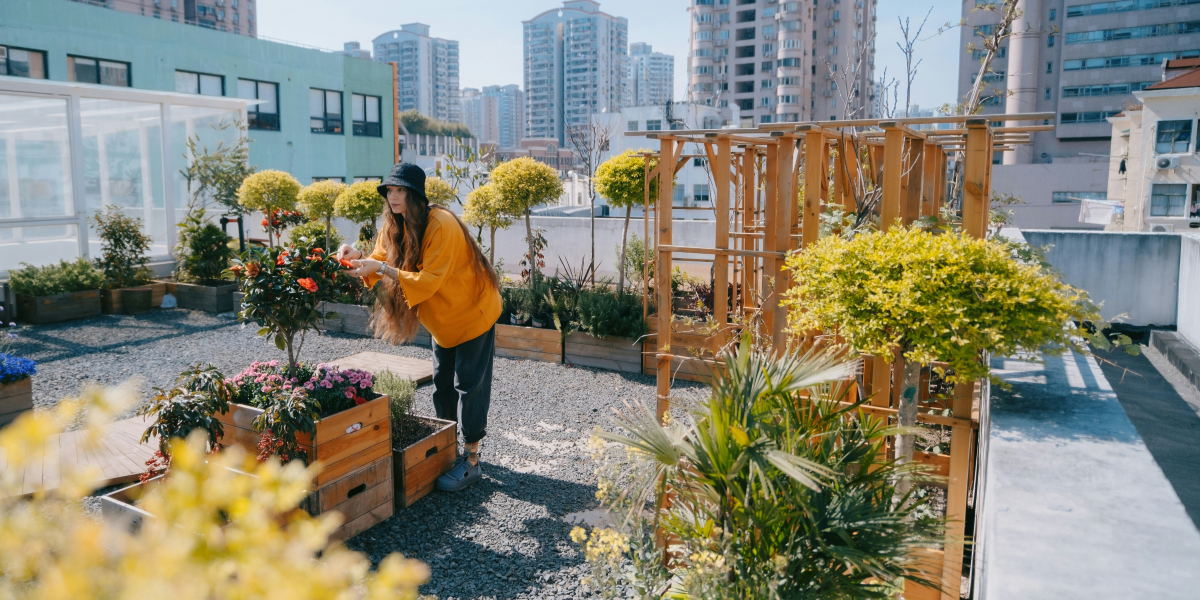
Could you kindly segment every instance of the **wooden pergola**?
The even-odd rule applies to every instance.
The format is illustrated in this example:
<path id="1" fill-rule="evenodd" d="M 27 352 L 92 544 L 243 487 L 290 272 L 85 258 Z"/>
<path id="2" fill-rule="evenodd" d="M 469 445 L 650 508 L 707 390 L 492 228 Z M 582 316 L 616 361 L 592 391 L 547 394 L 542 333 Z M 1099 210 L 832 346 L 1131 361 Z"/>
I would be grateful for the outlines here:
<path id="1" fill-rule="evenodd" d="M 827 205 L 839 205 L 848 213 L 859 213 L 868 194 L 877 201 L 868 207 L 885 231 L 897 223 L 908 225 L 923 216 L 938 215 L 946 203 L 950 158 L 961 162 L 961 221 L 964 234 L 982 239 L 988 230 L 993 154 L 1030 141 L 1031 132 L 1052 130 L 1054 125 L 999 126 L 1011 122 L 1038 123 L 1055 117 L 1055 112 L 980 116 L 954 116 L 765 124 L 757 128 L 682 130 L 625 133 L 660 141 L 658 153 L 646 153 L 646 199 L 653 179 L 658 178 L 660 203 L 645 206 L 646 248 L 649 255 L 651 224 L 654 230 L 656 315 L 650 317 L 656 330 L 657 413 L 660 421 L 669 408 L 674 366 L 687 361 L 700 361 L 715 367 L 714 355 L 754 315 L 760 319 L 762 332 L 779 353 L 787 346 L 786 311 L 779 302 L 789 288 L 790 278 L 781 273 L 787 254 L 818 241 L 820 217 Z M 957 598 L 961 578 L 967 497 L 974 477 L 976 420 L 972 410 L 982 386 L 957 385 L 950 403 L 951 417 L 921 413 L 919 422 L 951 427 L 951 455 L 925 455 L 916 457 L 947 477 L 947 538 L 944 552 L 928 557 L 929 572 L 941 575 L 942 591 L 918 587 L 907 591 L 907 598 Z M 693 157 L 707 158 L 714 188 L 715 238 L 711 248 L 673 245 L 673 176 Z M 713 316 L 717 330 L 707 334 L 675 323 L 670 282 L 674 255 L 680 253 L 710 257 L 713 264 Z M 896 418 L 903 357 L 864 357 L 863 393 L 871 398 L 864 410 L 882 418 Z M 950 124 L 950 129 L 913 129 L 926 124 Z M 686 144 L 697 144 L 704 153 L 685 154 Z"/>

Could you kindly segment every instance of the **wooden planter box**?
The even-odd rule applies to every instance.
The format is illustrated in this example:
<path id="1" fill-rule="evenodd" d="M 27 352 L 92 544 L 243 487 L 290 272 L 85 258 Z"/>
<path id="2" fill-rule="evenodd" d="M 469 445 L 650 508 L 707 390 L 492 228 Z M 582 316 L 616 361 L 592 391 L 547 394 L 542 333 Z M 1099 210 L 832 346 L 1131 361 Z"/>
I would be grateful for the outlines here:
<path id="1" fill-rule="evenodd" d="M 396 509 L 407 508 L 434 489 L 437 478 L 449 470 L 457 457 L 457 445 L 456 422 L 433 418 L 417 417 L 426 421 L 435 422 L 439 427 L 434 433 L 400 450 L 393 449 L 392 460 L 396 473 L 394 493 Z"/>
<path id="2" fill-rule="evenodd" d="M 561 363 L 563 350 L 561 332 L 553 329 L 541 329 L 529 327 L 497 324 L 495 339 L 495 355 L 502 357 L 531 359 L 557 363 Z"/>
<path id="3" fill-rule="evenodd" d="M 24 412 L 31 411 L 33 407 L 32 390 L 32 377 L 28 377 L 22 380 L 7 384 L 0 384 L 0 427 L 9 424 Z"/>
<path id="4" fill-rule="evenodd" d="M 184 283 L 175 283 L 175 293 L 179 307 L 183 308 L 216 313 L 228 312 L 234 310 L 233 294 L 238 288 L 237 283 L 231 283 L 213 286 Z"/>
<path id="5" fill-rule="evenodd" d="M 622 372 L 642 373 L 642 343 L 629 338 L 610 337 L 598 338 L 582 332 L 574 332 L 567 336 L 564 348 L 564 359 L 567 364 L 598 368 Z"/>
<path id="6" fill-rule="evenodd" d="M 393 461 L 390 455 L 385 456 L 322 487 L 308 496 L 304 505 L 310 514 L 318 515 L 333 511 L 343 515 L 343 525 L 333 532 L 329 538 L 333 541 L 344 541 L 394 515 L 394 496 Z"/>
<path id="7" fill-rule="evenodd" d="M 705 334 L 682 323 L 675 323 L 672 335 L 672 355 L 694 357 L 697 351 L 701 355 L 694 359 L 684 360 L 680 358 L 672 358 L 671 371 L 674 379 L 702 382 L 711 382 L 713 366 L 702 361 L 714 361 L 713 345 L 717 339 L 716 334 Z M 655 355 L 657 351 L 657 317 L 653 314 L 648 321 L 650 332 L 643 340 L 644 352 L 642 358 L 643 373 L 649 375 L 657 375 L 657 359 Z"/>
<path id="8" fill-rule="evenodd" d="M 18 318 L 23 322 L 34 324 L 46 324 L 96 316 L 101 314 L 101 290 L 86 290 L 84 291 L 33 297 L 21 295 L 17 295 L 17 308 Z"/>
<path id="9" fill-rule="evenodd" d="M 101 309 L 104 314 L 123 314 L 124 310 L 121 291 L 119 288 L 114 290 L 101 290 Z M 151 306 L 155 308 L 160 307 L 162 302 L 163 297 L 167 291 L 167 284 L 164 282 L 153 282 L 140 287 L 149 287 L 152 291 L 152 295 Z"/>

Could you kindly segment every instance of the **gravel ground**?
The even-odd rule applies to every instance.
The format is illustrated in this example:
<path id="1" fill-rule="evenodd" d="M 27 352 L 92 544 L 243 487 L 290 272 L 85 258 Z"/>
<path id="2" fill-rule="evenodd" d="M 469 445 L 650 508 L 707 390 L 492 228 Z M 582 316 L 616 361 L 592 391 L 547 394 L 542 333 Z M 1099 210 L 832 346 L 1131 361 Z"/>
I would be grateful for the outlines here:
<path id="1" fill-rule="evenodd" d="M 366 553 L 375 563 L 395 551 L 430 563 L 434 577 L 421 591 L 443 598 L 570 598 L 591 597 L 579 582 L 588 572 L 576 545 L 570 541 L 567 515 L 596 508 L 592 468 L 585 442 L 595 425 L 607 426 L 611 409 L 625 400 L 654 401 L 654 379 L 650 376 L 616 373 L 533 361 L 497 358 L 494 367 L 493 394 L 487 436 L 481 446 L 484 480 L 460 494 L 434 493 L 348 542 L 348 547 Z M 283 353 L 236 322 L 232 313 L 216 315 L 179 309 L 159 310 L 140 316 L 106 316 L 57 325 L 26 327 L 14 352 L 39 361 L 33 400 L 38 408 L 52 407 L 61 397 L 75 394 L 88 382 L 115 385 L 139 376 L 143 390 L 170 385 L 181 370 L 196 362 L 212 363 L 229 375 L 255 361 L 286 357 Z M 306 361 L 327 361 L 370 349 L 418 358 L 430 358 L 430 349 L 413 346 L 391 346 L 381 341 L 340 334 L 310 335 L 300 357 Z M 704 387 L 682 381 L 675 386 L 679 407 L 702 398 Z M 415 413 L 432 416 L 431 385 L 419 387 Z"/>

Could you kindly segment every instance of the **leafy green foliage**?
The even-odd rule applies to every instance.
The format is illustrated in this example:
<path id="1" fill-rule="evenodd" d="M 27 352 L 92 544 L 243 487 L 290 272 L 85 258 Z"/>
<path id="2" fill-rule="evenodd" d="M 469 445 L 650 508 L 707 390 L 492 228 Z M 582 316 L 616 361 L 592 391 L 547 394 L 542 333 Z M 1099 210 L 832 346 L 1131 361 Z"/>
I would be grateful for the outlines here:
<path id="1" fill-rule="evenodd" d="M 177 276 L 180 280 L 201 283 L 214 283 L 224 280 L 224 273 L 235 253 L 228 243 L 233 240 L 217 225 L 209 221 L 203 208 L 193 208 L 179 225 L 179 238 L 177 250 Z"/>
<path id="2" fill-rule="evenodd" d="M 315 433 L 316 416 L 318 409 L 306 394 L 299 388 L 287 393 L 280 393 L 269 396 L 262 407 L 263 412 L 256 417 L 252 423 L 253 429 L 263 434 L 260 442 L 258 459 L 262 461 L 273 455 L 283 462 L 299 459 L 308 464 L 311 458 L 299 443 L 297 437 L 300 433 L 311 434 Z"/>
<path id="3" fill-rule="evenodd" d="M 333 253 L 294 247 L 278 247 L 269 249 L 250 249 L 235 261 L 229 272 L 239 278 L 240 288 L 245 295 L 243 302 L 245 308 L 238 314 L 241 322 L 254 322 L 260 326 L 259 335 L 273 336 L 277 348 L 287 351 L 291 374 L 295 376 L 299 368 L 298 357 L 306 331 L 315 329 L 320 320 L 337 316 L 318 309 L 322 302 L 335 302 L 343 292 L 344 283 L 347 279 Z"/>
<path id="4" fill-rule="evenodd" d="M 141 442 L 146 443 L 154 436 L 158 437 L 160 450 L 165 457 L 170 457 L 170 448 L 175 438 L 186 439 L 195 431 L 203 431 L 206 435 L 207 450 L 212 451 L 217 449 L 219 440 L 224 432 L 222 424 L 214 415 L 228 412 L 231 392 L 220 372 L 213 365 L 203 366 L 198 364 L 190 367 L 177 378 L 175 387 L 169 390 L 155 388 L 156 395 L 138 411 L 138 416 L 151 417 L 153 421 L 143 434 Z"/>
<path id="5" fill-rule="evenodd" d="M 337 198 L 347 187 L 343 182 L 331 180 L 321 180 L 301 189 L 297 199 L 305 217 L 310 221 L 320 223 L 322 246 L 326 249 L 337 248 L 340 244 L 340 236 L 337 244 L 332 244 L 332 236 L 337 232 L 332 229 L 332 220 L 336 213 L 335 207 Z M 298 237 L 293 229 L 290 239 L 294 241 Z M 315 240 L 311 233 L 306 233 L 305 237 Z M 325 237 L 327 233 L 331 239 L 326 242 Z M 316 231 L 311 226 L 308 231 Z"/>
<path id="6" fill-rule="evenodd" d="M 474 137 L 465 124 L 452 122 L 442 121 L 420 114 L 416 109 L 400 112 L 399 117 L 408 133 L 415 135 L 423 135 L 468 138 Z"/>
<path id="7" fill-rule="evenodd" d="M 239 204 L 247 210 L 262 212 L 266 214 L 275 211 L 289 211 L 295 208 L 301 187 L 298 181 L 288 173 L 276 170 L 267 170 L 252 174 L 245 178 L 237 193 Z"/>
<path id="8" fill-rule="evenodd" d="M 640 284 L 643 280 L 643 268 L 646 264 L 645 243 L 636 233 L 627 241 L 624 269 L 626 279 Z M 648 270 L 652 279 L 654 273 L 654 260 L 651 254 Z M 615 254 L 619 255 L 621 247 L 617 244 Z"/>
<path id="9" fill-rule="evenodd" d="M 143 224 L 142 219 L 125 215 L 122 210 L 114 205 L 108 205 L 105 211 L 97 213 L 90 218 L 95 223 L 97 232 L 102 241 L 102 256 L 96 260 L 97 266 L 104 271 L 104 289 L 120 289 L 141 285 L 151 280 L 151 274 L 145 266 L 147 253 L 151 245 L 152 239 L 142 232 Z"/>
<path id="10" fill-rule="evenodd" d="M 594 180 L 596 192 L 608 200 L 609 205 L 618 208 L 630 208 L 643 206 L 645 193 L 645 163 L 641 155 L 650 151 L 629 149 L 621 154 L 613 156 L 601 164 L 597 169 Z M 658 196 L 658 179 L 651 181 L 650 192 L 650 205 L 655 204 Z M 650 161 L 650 170 L 656 168 L 657 160 Z"/>
<path id="11" fill-rule="evenodd" d="M 223 207 L 226 212 L 232 215 L 243 215 L 247 210 L 238 202 L 238 191 L 247 177 L 257 170 L 249 164 L 248 140 L 245 122 L 228 120 L 212 126 L 214 130 L 221 131 L 232 128 L 238 129 L 236 141 L 228 145 L 221 141 L 212 151 L 206 146 L 199 146 L 199 135 L 190 136 L 187 141 L 188 155 L 192 157 L 186 168 L 181 171 L 195 199 L 201 200 L 201 205 L 208 200 L 214 201 Z"/>
<path id="12" fill-rule="evenodd" d="M 9 283 L 15 294 L 26 296 L 40 296 L 99 289 L 104 281 L 104 274 L 86 259 L 80 258 L 71 262 L 63 260 L 56 264 L 50 264 L 42 267 L 38 267 L 22 263 L 23 268 L 11 271 Z"/>
<path id="13" fill-rule="evenodd" d="M 330 229 L 328 238 L 326 238 L 326 227 L 324 223 L 314 220 L 297 225 L 291 228 L 288 233 L 288 238 L 290 245 L 310 249 L 316 247 L 326 250 L 336 249 L 344 242 L 336 229 Z"/>
<path id="14" fill-rule="evenodd" d="M 988 374 L 988 366 L 976 359 L 981 350 L 1003 357 L 1024 350 L 1055 353 L 1074 347 L 1072 323 L 1096 320 L 1098 312 L 1085 293 L 1066 284 L 1039 265 L 1018 262 L 1007 244 L 949 234 L 935 235 L 915 229 L 896 227 L 885 233 L 868 233 L 848 240 L 837 237 L 824 238 L 810 248 L 792 255 L 785 264 L 796 282 L 785 299 L 792 331 L 820 330 L 840 335 L 857 352 L 886 356 L 899 346 L 907 359 L 926 364 L 935 361 L 949 362 L 953 382 L 969 382 Z"/>
<path id="15" fill-rule="evenodd" d="M 596 337 L 621 337 L 637 339 L 648 333 L 648 326 L 643 318 L 642 299 L 640 295 L 624 293 L 619 295 L 609 290 L 585 290 L 579 295 L 576 308 L 579 329 Z"/>
<path id="16" fill-rule="evenodd" d="M 400 376 L 388 370 L 384 370 L 375 378 L 374 389 L 379 394 L 389 396 L 389 407 L 393 422 L 406 420 L 411 417 L 417 386 L 412 379 Z"/>
<path id="17" fill-rule="evenodd" d="M 444 207 L 457 200 L 458 196 L 457 192 L 452 185 L 439 177 L 427 177 L 425 181 L 425 194 L 431 205 L 442 206 Z"/>
<path id="18" fill-rule="evenodd" d="M 335 203 L 335 215 L 346 218 L 360 225 L 359 242 L 370 242 L 375 236 L 376 231 L 375 224 L 377 219 L 381 216 L 385 200 L 378 192 L 378 181 L 371 180 L 355 183 L 347 187 L 338 197 Z"/>
<path id="19" fill-rule="evenodd" d="M 622 412 L 615 422 L 620 432 L 597 431 L 591 447 L 600 465 L 598 498 L 621 517 L 632 537 L 627 544 L 611 544 L 631 560 L 633 568 L 618 575 L 655 598 L 669 592 L 695 598 L 882 598 L 904 578 L 924 583 L 936 575 L 922 572 L 914 551 L 937 546 L 944 521 L 919 512 L 926 500 L 897 493 L 892 481 L 919 473 L 922 467 L 913 463 L 902 465 L 880 458 L 891 430 L 882 422 L 839 403 L 857 366 L 826 354 L 787 354 L 781 357 L 753 350 L 747 334 L 736 354 L 724 356 L 724 370 L 715 375 L 711 396 L 682 423 L 659 424 L 653 411 L 640 406 Z M 657 527 L 677 542 L 669 571 L 626 549 L 646 548 Z M 671 490 L 671 504 L 662 502 L 666 488 Z"/>
<path id="20" fill-rule="evenodd" d="M 513 216 L 525 215 L 526 239 L 529 249 L 527 257 L 540 255 L 534 248 L 536 240 L 529 218 L 530 209 L 556 199 L 562 195 L 563 189 L 557 170 L 545 164 L 528 157 L 521 157 L 500 164 L 491 171 L 491 180 L 499 193 L 506 213 Z M 527 270 L 531 272 L 530 285 L 536 282 L 539 264 L 535 261 Z"/>

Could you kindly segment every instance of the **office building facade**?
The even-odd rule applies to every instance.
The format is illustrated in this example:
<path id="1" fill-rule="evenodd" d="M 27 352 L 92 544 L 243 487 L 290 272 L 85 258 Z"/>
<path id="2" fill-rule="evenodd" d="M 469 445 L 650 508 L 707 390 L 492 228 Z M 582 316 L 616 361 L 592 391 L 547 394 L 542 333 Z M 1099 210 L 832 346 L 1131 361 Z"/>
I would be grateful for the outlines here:
<path id="1" fill-rule="evenodd" d="M 1164 60 L 1200 57 L 1200 5 L 1190 0 L 1139 0 L 1092 2 L 1076 0 L 1022 0 L 1023 13 L 1013 25 L 1013 34 L 1003 42 L 989 73 L 983 74 L 983 114 L 1053 112 L 1054 118 L 1027 124 L 1054 125 L 1053 131 L 1033 132 L 1031 143 L 994 157 L 996 190 L 1021 196 L 1025 204 L 1012 206 L 1017 227 L 1095 227 L 1078 223 L 1079 198 L 1103 199 L 1107 195 L 1111 126 L 1107 119 L 1140 102 L 1133 95 L 1160 80 Z M 983 37 L 992 33 L 1000 16 L 987 10 L 975 10 L 975 1 L 963 1 L 963 15 L 968 26 L 961 28 L 960 100 L 969 92 L 979 74 Z"/>
<path id="2" fill-rule="evenodd" d="M 764 0 L 693 0 L 688 10 L 691 23 L 688 63 L 688 95 L 691 102 L 721 107 L 737 106 L 741 114 L 739 125 L 745 127 L 771 123 L 870 117 L 874 112 L 874 41 L 876 0 L 851 0 L 816 3 L 799 1 L 779 2 Z"/>
<path id="3" fill-rule="evenodd" d="M 654 52 L 651 45 L 641 42 L 630 44 L 630 66 L 632 106 L 662 105 L 672 100 L 674 88 L 674 57 L 660 52 Z"/>
<path id="4" fill-rule="evenodd" d="M 127 13 L 198 26 L 209 29 L 253 37 L 257 36 L 257 16 L 255 0 L 72 0 L 77 2 Z"/>
<path id="5" fill-rule="evenodd" d="M 400 111 L 415 110 L 423 115 L 444 121 L 462 122 L 459 80 L 459 46 L 457 41 L 430 37 L 430 26 L 418 23 L 410 23 L 376 37 L 373 41 L 373 53 L 375 62 L 397 63 L 398 77 L 397 105 Z"/>
<path id="6" fill-rule="evenodd" d="M 526 100 L 524 137 L 557 140 L 561 146 L 566 141 L 569 127 L 585 127 L 594 113 L 617 111 L 631 102 L 628 56 L 628 20 L 601 12 L 595 0 L 566 0 L 561 8 L 548 10 L 523 23 L 524 35 L 524 73 Z"/>
<path id="7" fill-rule="evenodd" d="M 497 102 L 498 122 L 497 120 L 499 148 L 509 149 L 518 147 L 524 135 L 525 109 L 525 95 L 518 84 L 511 84 L 502 86 L 486 86 L 482 88 L 482 94 L 487 97 L 495 98 Z"/>

